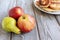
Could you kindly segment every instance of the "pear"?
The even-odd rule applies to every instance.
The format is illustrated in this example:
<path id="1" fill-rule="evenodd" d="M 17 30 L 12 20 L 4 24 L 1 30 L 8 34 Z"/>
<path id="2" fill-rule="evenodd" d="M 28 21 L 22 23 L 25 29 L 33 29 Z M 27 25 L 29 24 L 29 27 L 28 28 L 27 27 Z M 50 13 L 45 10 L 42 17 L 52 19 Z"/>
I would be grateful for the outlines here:
<path id="1" fill-rule="evenodd" d="M 10 17 L 5 17 L 2 22 L 2 27 L 5 31 L 10 32 L 17 33 L 15 34 L 20 34 L 20 30 L 21 29 L 17 28 L 16 24 L 16 20 L 14 18 Z"/>

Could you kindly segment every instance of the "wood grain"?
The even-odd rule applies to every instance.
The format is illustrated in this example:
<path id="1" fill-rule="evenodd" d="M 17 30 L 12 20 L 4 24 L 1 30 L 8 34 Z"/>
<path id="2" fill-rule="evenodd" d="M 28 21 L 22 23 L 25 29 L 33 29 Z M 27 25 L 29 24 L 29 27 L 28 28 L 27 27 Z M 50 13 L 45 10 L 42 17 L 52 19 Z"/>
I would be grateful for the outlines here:
<path id="1" fill-rule="evenodd" d="M 60 40 L 60 15 L 53 15 L 47 14 L 43 12 L 42 12 L 39 10 L 33 5 L 32 4 L 34 0 L 0 0 L 0 40 Z M 33 16 L 34 18 L 35 16 L 36 21 L 36 25 L 35 29 L 30 32 L 25 34 L 21 34 L 17 35 L 13 33 L 9 33 L 5 32 L 2 28 L 2 25 L 1 24 L 4 17 L 8 16 L 8 12 L 12 7 L 16 7 L 14 6 L 19 6 L 23 8 L 25 12 L 25 14 L 28 14 Z"/>
<path id="2" fill-rule="evenodd" d="M 16 1 L 14 0 L 0 0 L 0 40 L 11 40 L 11 36 L 10 38 L 11 34 L 9 33 L 8 33 L 2 29 L 2 25 L 1 24 L 4 17 L 8 16 L 8 12 L 10 8 L 14 7 L 16 5 Z"/>
<path id="3" fill-rule="evenodd" d="M 60 29 L 59 25 L 54 16 L 55 15 L 50 15 L 43 12 L 42 12 L 33 6 L 33 9 L 35 13 L 38 25 L 39 32 L 40 34 L 41 40 L 60 40 L 59 36 L 60 38 Z"/>
<path id="4" fill-rule="evenodd" d="M 12 40 L 39 40 L 38 31 L 37 32 L 37 27 L 36 25 L 35 29 L 28 33 L 24 34 L 17 35 L 15 34 L 12 35 Z M 26 14 L 28 14 L 34 16 L 34 13 L 31 6 L 33 1 L 34 0 L 16 0 L 16 4 L 17 2 L 16 6 L 18 6 L 22 7 Z"/>

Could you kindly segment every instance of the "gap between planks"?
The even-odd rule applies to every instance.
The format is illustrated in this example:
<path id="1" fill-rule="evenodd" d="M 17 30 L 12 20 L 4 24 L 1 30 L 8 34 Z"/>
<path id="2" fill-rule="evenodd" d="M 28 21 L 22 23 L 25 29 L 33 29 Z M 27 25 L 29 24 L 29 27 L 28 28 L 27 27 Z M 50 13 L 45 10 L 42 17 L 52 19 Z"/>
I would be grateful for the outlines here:
<path id="1" fill-rule="evenodd" d="M 39 30 L 37 20 L 36 16 L 36 12 L 34 10 L 34 4 L 32 2 L 32 7 L 34 14 L 36 22 L 38 32 L 39 38 L 41 40 Z"/>
<path id="2" fill-rule="evenodd" d="M 58 15 L 54 15 L 55 18 L 59 26 L 60 26 L 59 20 L 57 16 Z"/>
<path id="3" fill-rule="evenodd" d="M 54 15 L 52 15 L 52 16 L 56 21 L 58 25 L 60 25 L 58 20 L 56 16 Z M 33 9 L 35 16 L 35 20 L 36 18 L 37 20 L 36 13 L 34 10 L 34 6 Z M 48 16 L 49 18 L 50 19 L 51 19 L 50 16 Z M 37 25 L 38 27 L 38 24 L 36 20 Z M 37 26 L 38 31 L 39 33 L 39 30 Z M 51 14 L 47 14 L 49 15 Z M 38 36 L 40 37 L 40 35 Z M 53 16 L 54 16 L 55 17 L 53 17 Z M 40 38 L 40 39 L 41 39 L 42 38 Z"/>

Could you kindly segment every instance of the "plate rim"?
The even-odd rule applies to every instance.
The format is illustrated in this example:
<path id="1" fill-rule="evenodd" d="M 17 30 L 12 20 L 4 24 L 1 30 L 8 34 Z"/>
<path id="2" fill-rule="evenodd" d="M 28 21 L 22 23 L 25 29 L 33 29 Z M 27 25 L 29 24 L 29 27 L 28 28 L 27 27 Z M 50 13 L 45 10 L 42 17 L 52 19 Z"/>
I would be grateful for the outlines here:
<path id="1" fill-rule="evenodd" d="M 36 5 L 36 1 L 38 0 L 34 0 L 34 6 L 41 11 L 42 11 L 48 14 L 60 14 L 60 9 L 59 11 L 55 11 L 49 12 L 44 10 Z"/>

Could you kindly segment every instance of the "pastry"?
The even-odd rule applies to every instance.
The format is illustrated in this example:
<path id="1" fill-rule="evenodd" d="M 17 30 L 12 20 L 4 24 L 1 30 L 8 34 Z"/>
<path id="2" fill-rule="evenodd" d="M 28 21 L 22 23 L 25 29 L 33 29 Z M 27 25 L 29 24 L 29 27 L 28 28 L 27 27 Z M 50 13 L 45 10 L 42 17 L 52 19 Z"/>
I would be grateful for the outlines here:
<path id="1" fill-rule="evenodd" d="M 60 0 L 40 0 L 36 2 L 36 5 L 43 9 L 43 10 L 50 11 L 56 11 L 60 10 Z"/>
<path id="2" fill-rule="evenodd" d="M 51 0 L 40 0 L 38 1 L 37 2 L 40 7 L 47 7 L 51 4 Z"/>
<path id="3" fill-rule="evenodd" d="M 60 0 L 52 0 L 51 5 L 50 3 L 50 8 L 54 9 L 55 10 L 60 10 Z"/>

